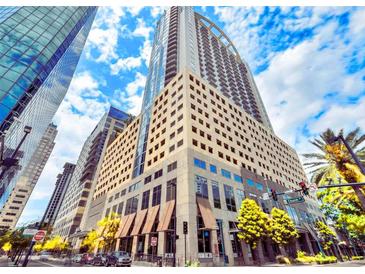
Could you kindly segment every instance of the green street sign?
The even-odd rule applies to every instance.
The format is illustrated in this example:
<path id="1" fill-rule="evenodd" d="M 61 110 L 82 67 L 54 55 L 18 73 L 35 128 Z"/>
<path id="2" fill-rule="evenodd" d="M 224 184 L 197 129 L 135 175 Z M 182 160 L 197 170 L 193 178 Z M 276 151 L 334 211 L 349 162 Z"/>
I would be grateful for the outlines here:
<path id="1" fill-rule="evenodd" d="M 302 196 L 297 196 L 299 197 L 289 198 L 284 200 L 284 203 L 288 205 L 288 204 L 292 204 L 305 202 L 304 197 Z"/>

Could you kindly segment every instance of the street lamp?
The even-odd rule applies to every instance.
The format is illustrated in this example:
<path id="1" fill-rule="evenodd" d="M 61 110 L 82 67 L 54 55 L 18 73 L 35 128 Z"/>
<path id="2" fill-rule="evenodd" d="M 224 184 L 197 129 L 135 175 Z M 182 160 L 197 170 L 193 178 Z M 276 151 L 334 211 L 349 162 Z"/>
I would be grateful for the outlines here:
<path id="1" fill-rule="evenodd" d="M 0 183 L 3 178 L 7 170 L 14 166 L 17 166 L 19 161 L 16 157 L 19 150 L 21 146 L 32 129 L 33 128 L 29 126 L 25 126 L 24 129 L 24 134 L 21 140 L 14 151 L 13 152 L 11 156 L 4 159 L 4 158 L 5 136 L 3 135 L 0 136 L 0 166 L 4 168 L 3 169 L 0 175 Z"/>
<path id="2" fill-rule="evenodd" d="M 176 216 L 177 198 L 177 186 L 176 181 L 172 181 L 171 184 L 173 186 L 174 186 L 175 205 L 174 208 L 174 223 L 173 240 L 173 267 L 176 267 L 176 230 L 177 220 Z"/>

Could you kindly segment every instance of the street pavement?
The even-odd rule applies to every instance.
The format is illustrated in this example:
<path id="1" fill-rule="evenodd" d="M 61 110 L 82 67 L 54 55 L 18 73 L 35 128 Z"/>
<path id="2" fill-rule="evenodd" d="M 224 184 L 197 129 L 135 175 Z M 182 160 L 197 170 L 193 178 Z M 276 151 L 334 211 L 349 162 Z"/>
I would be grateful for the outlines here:
<path id="1" fill-rule="evenodd" d="M 38 256 L 32 256 L 28 264 L 29 267 L 94 267 L 90 265 L 81 265 L 78 263 L 73 263 L 70 265 L 65 265 L 64 260 L 56 258 L 52 258 L 46 261 L 40 261 Z M 365 260 L 361 260 L 359 261 L 355 261 L 341 262 L 333 264 L 319 265 L 290 265 L 293 266 L 297 266 L 328 267 L 365 267 Z M 0 267 L 16 267 L 12 261 L 5 256 L 0 256 Z M 264 266 L 279 267 L 289 267 L 285 265 L 274 264 L 270 265 L 266 265 Z M 132 264 L 132 266 L 145 266 L 147 265 L 136 264 Z M 22 265 L 19 263 L 19 267 Z"/>

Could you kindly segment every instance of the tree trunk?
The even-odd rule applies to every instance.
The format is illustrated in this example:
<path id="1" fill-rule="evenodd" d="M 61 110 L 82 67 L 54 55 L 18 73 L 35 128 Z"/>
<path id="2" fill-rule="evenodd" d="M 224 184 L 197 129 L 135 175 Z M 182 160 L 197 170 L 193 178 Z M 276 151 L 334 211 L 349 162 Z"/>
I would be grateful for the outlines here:
<path id="1" fill-rule="evenodd" d="M 361 192 L 360 186 L 353 186 L 351 187 L 355 190 L 354 191 L 360 202 L 360 204 L 363 210 L 365 211 L 365 196 L 362 191 Z"/>

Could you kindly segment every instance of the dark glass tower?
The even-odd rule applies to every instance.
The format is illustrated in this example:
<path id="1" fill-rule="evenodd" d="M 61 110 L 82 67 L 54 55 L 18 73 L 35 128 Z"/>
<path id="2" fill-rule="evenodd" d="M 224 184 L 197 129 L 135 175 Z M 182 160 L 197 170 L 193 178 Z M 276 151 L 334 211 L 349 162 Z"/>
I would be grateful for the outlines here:
<path id="1" fill-rule="evenodd" d="M 0 212 L 4 203 L 14 187 L 23 167 L 26 166 L 32 154 L 48 125 L 51 121 L 66 93 L 77 65 L 97 10 L 97 7 L 18 7 L 14 8 L 4 7 L 0 9 L 0 134 L 5 136 L 5 155 L 12 153 L 22 137 L 24 126 L 33 127 L 31 132 L 19 150 L 20 166 L 17 170 L 8 170 L 0 183 Z"/>

